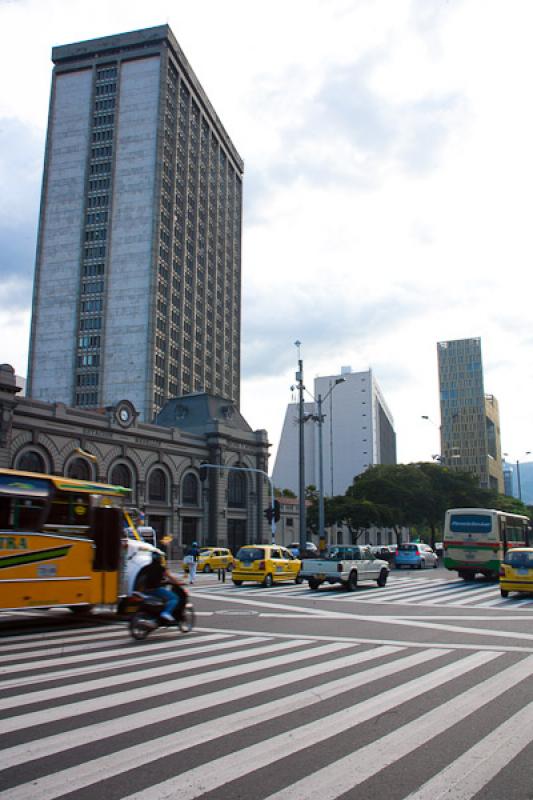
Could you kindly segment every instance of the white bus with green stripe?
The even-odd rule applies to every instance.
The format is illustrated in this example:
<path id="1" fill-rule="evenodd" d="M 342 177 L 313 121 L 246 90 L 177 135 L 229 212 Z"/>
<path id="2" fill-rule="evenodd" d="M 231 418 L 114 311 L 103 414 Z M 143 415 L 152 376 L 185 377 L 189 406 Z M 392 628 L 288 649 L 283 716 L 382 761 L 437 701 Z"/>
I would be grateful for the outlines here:
<path id="1" fill-rule="evenodd" d="M 508 549 L 520 546 L 529 546 L 530 521 L 528 517 L 492 509 L 474 508 L 456 508 L 446 511 L 444 534 L 444 565 L 447 569 L 457 571 L 459 576 L 467 580 L 472 580 L 478 573 L 488 577 L 498 578 L 500 565 Z"/>

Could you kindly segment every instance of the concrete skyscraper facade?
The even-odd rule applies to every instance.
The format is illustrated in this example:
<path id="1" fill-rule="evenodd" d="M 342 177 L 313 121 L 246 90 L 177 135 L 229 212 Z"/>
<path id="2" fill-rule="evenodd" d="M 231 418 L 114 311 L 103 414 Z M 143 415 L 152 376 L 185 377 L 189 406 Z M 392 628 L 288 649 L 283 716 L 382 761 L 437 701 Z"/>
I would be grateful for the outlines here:
<path id="1" fill-rule="evenodd" d="M 314 381 L 313 393 L 315 398 L 326 398 L 322 408 L 324 419 L 322 427 L 324 495 L 343 495 L 356 476 L 374 464 L 396 464 L 396 440 L 393 419 L 372 371 L 352 372 L 350 367 L 343 367 L 340 375 L 316 377 Z M 299 490 L 298 439 L 298 403 L 290 403 L 287 409 L 273 472 L 274 485 L 281 489 L 290 489 L 297 494 Z M 309 420 L 304 426 L 305 484 L 319 486 L 319 426 L 309 418 L 318 412 L 314 403 L 306 402 L 304 406 L 305 413 Z"/>
<path id="2" fill-rule="evenodd" d="M 504 485 L 501 452 L 501 441 L 498 403 L 494 395 L 485 395 L 481 348 L 481 340 L 477 338 L 439 342 L 437 346 L 440 396 L 441 424 L 441 458 L 444 465 L 454 469 L 471 472 L 477 476 L 481 487 L 491 488 L 503 493 Z"/>
<path id="3" fill-rule="evenodd" d="M 54 64 L 38 238 L 27 392 L 34 399 L 86 408 L 106 407 L 128 397 L 144 421 L 151 421 L 169 398 L 196 392 L 208 392 L 239 404 L 240 380 L 242 161 L 169 27 L 164 26 L 53 48 Z"/>

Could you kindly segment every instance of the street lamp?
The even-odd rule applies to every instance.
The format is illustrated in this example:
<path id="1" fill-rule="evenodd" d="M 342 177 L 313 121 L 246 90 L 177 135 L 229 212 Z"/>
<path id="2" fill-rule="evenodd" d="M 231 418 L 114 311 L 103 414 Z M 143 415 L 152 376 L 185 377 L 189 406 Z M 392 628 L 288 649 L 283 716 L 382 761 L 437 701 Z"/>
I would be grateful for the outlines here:
<path id="1" fill-rule="evenodd" d="M 298 388 L 299 400 L 299 412 L 298 416 L 299 430 L 299 539 L 300 553 L 305 552 L 306 542 L 306 518 L 305 495 L 305 476 L 304 453 L 304 396 L 303 369 L 303 364 L 300 351 L 301 343 L 298 339 L 295 343 L 298 354 L 298 368 L 295 377 Z"/>
<path id="2" fill-rule="evenodd" d="M 318 423 L 319 464 L 319 537 L 324 538 L 325 516 L 324 495 L 323 460 L 323 442 L 322 427 L 325 416 L 322 412 L 322 404 L 330 396 L 337 385 L 346 382 L 345 377 L 338 377 L 333 383 L 324 397 L 318 393 L 318 398 L 314 399 L 317 406 L 317 414 L 313 415 L 307 415 L 307 419 L 311 419 Z"/>
<path id="3" fill-rule="evenodd" d="M 521 480 L 520 473 L 520 462 L 517 458 L 516 462 L 517 478 L 518 500 L 522 500 Z M 525 451 L 523 455 L 530 455 L 532 451 Z M 504 457 L 509 457 L 509 453 L 503 453 Z"/>

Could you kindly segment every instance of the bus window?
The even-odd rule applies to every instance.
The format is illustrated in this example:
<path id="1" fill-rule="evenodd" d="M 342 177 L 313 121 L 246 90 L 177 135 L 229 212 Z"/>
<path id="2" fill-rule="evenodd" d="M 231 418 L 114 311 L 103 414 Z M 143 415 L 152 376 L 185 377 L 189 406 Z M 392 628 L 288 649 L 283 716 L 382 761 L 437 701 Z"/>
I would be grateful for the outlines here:
<path id="1" fill-rule="evenodd" d="M 90 495 L 86 494 L 76 494 L 72 492 L 68 492 L 56 491 L 53 497 L 47 521 L 48 525 L 60 526 L 67 525 L 85 526 L 89 524 L 89 511 Z"/>
<path id="2" fill-rule="evenodd" d="M 38 528 L 42 524 L 46 501 L 41 499 L 13 497 L 4 496 L 0 498 L 0 528 L 3 530 L 14 530 L 29 531 Z"/>

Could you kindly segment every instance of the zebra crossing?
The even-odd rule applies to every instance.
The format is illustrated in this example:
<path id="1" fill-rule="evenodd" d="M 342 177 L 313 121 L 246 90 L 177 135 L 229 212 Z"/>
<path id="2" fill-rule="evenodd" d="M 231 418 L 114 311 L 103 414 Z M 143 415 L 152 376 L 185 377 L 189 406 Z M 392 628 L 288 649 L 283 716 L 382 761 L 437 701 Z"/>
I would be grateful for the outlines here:
<path id="1" fill-rule="evenodd" d="M 408 578 L 391 575 L 386 586 L 378 589 L 371 583 L 361 584 L 355 592 L 345 592 L 340 585 L 328 586 L 323 584 L 317 593 L 309 589 L 307 585 L 281 584 L 266 588 L 258 584 L 248 584 L 238 587 L 228 584 L 201 586 L 201 593 L 207 595 L 218 595 L 235 597 L 242 596 L 251 597 L 261 595 L 276 597 L 300 599 L 310 597 L 346 604 L 357 602 L 384 605 L 390 603 L 412 604 L 428 606 L 482 608 L 497 608 L 505 610 L 514 610 L 518 608 L 533 608 L 533 595 L 515 594 L 505 598 L 501 597 L 498 582 L 481 581 L 467 582 L 461 579 L 446 578 L 440 579 L 428 579 L 421 577 Z"/>
<path id="2" fill-rule="evenodd" d="M 384 643 L 348 638 L 205 629 L 181 637 L 168 630 L 143 642 L 131 642 L 122 623 L 109 627 L 8 637 L 0 640 L 0 800 L 53 800 L 66 797 L 141 800 L 250 797 L 259 799 L 339 798 L 364 783 L 376 794 L 380 788 L 390 793 L 391 771 L 401 763 L 393 797 L 423 800 L 454 797 L 467 800 L 483 790 L 483 797 L 499 800 L 499 788 L 513 759 L 513 775 L 519 774 L 517 761 L 526 765 L 533 736 L 533 702 L 524 702 L 533 687 L 533 647 L 457 647 L 447 644 Z"/>

